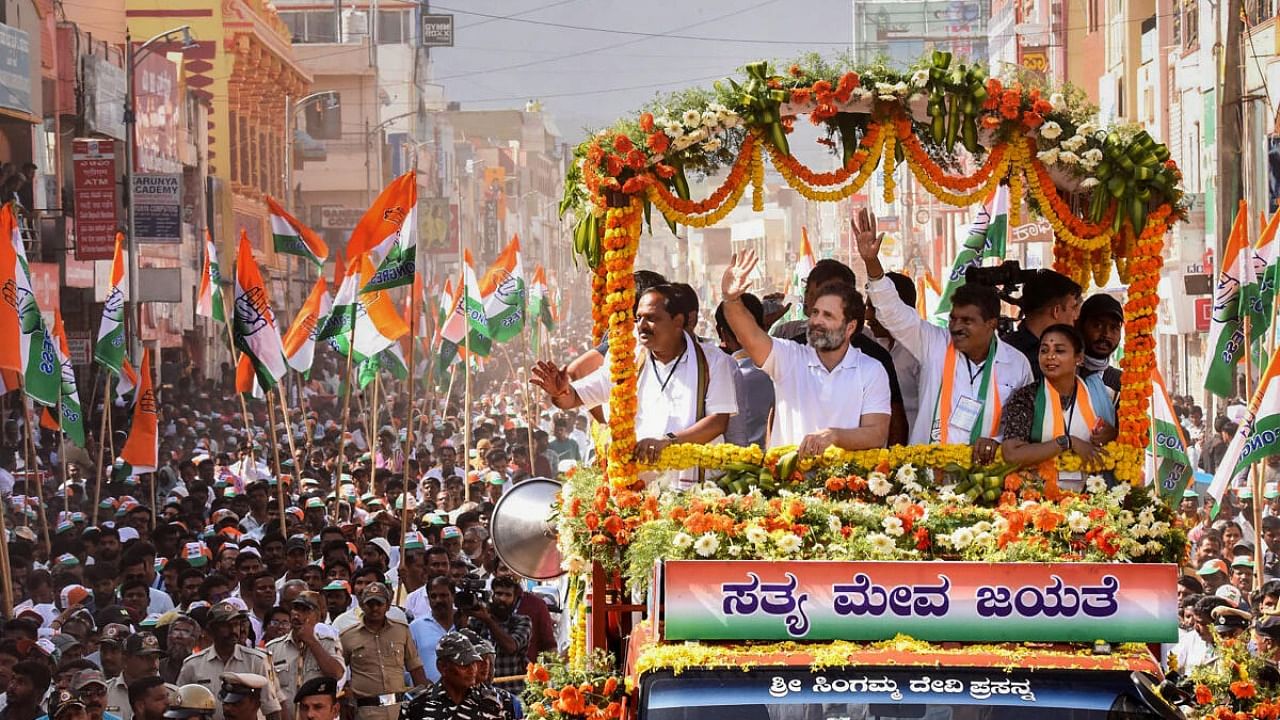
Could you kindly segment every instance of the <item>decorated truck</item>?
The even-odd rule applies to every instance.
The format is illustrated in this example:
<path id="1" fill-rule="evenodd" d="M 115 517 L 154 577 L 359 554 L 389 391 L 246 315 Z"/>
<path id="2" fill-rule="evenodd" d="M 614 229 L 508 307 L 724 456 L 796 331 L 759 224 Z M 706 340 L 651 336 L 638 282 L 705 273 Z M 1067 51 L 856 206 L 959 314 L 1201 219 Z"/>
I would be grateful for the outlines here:
<path id="1" fill-rule="evenodd" d="M 1178 170 L 1166 148 L 1137 127 L 1101 127 L 1076 93 L 1037 86 L 1031 78 L 989 78 L 983 67 L 938 53 L 907 72 L 810 56 L 789 64 L 752 63 L 737 78 L 659 99 L 638 114 L 592 136 L 577 148 L 561 209 L 574 225 L 574 246 L 590 269 L 596 337 L 610 340 L 610 421 L 597 429 L 598 467 L 581 467 L 562 480 L 521 482 L 495 508 L 494 541 L 505 562 L 531 578 L 565 575 L 569 652 L 529 666 L 525 699 L 529 717 L 661 720 L 977 719 L 1179 717 L 1152 648 L 1178 640 L 1176 581 L 1187 538 L 1171 508 L 1190 472 L 1178 462 L 1181 438 L 1152 443 L 1153 333 L 1164 237 L 1185 211 Z M 1123 283 L 1124 344 L 1116 439 L 1089 462 L 1068 451 L 1038 469 L 975 461 L 972 446 L 938 444 L 802 456 L 792 447 L 669 445 L 647 466 L 635 457 L 636 386 L 633 269 L 645 221 L 705 228 L 723 219 L 749 191 L 755 211 L 764 207 L 766 156 L 784 183 L 814 202 L 853 198 L 878 170 L 887 203 L 906 173 L 937 199 L 959 207 L 984 202 L 1003 184 L 1011 197 L 1007 227 L 1020 229 L 1035 214 L 1053 228 L 1054 268 L 1085 286 Z M 829 171 L 807 167 L 790 152 L 792 130 L 803 117 L 819 128 L 837 160 Z M 691 489 L 673 490 L 658 474 L 696 468 L 705 480 Z M 718 178 L 706 199 L 691 199 L 689 175 Z M 1059 472 L 1084 477 L 1083 489 L 1068 493 L 1055 482 Z"/>

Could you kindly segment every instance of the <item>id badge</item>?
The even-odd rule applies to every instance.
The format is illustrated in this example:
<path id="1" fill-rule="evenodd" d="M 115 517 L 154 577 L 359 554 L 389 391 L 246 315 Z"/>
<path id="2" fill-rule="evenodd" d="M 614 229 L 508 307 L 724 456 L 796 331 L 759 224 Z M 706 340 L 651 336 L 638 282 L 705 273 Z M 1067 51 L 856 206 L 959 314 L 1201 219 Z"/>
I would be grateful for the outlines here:
<path id="1" fill-rule="evenodd" d="M 983 409 L 983 404 L 967 395 L 961 397 L 951 415 L 950 422 L 951 427 L 967 434 L 971 431 Z"/>

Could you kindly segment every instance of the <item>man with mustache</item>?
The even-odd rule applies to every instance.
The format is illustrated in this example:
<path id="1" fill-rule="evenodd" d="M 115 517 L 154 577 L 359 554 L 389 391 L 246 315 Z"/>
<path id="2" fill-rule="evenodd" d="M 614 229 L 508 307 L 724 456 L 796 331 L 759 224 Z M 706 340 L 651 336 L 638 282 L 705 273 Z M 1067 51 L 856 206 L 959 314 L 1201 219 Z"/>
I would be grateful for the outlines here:
<path id="1" fill-rule="evenodd" d="M 849 344 L 859 328 L 865 309 L 861 296 L 848 284 L 827 284 L 818 290 L 809 306 L 805 345 L 789 340 L 770 337 L 757 323 L 742 301 L 759 258 L 749 249 L 735 257 L 722 278 L 723 306 L 726 321 L 753 362 L 772 378 L 775 390 L 775 423 L 770 443 L 776 446 L 797 445 L 801 455 L 816 455 L 833 445 L 849 450 L 884 447 L 888 439 L 891 414 L 889 380 L 885 368 Z"/>
<path id="2" fill-rule="evenodd" d="M 1101 372 L 1103 384 L 1119 394 L 1122 370 L 1110 364 L 1110 358 L 1118 346 L 1123 333 L 1124 315 L 1121 303 L 1109 294 L 1099 293 L 1090 297 L 1081 305 L 1077 325 L 1085 342 L 1085 361 L 1079 373 L 1083 378 Z"/>
<path id="3" fill-rule="evenodd" d="M 911 430 L 911 444 L 955 443 L 972 445 L 975 464 L 986 465 L 993 461 L 998 448 L 999 422 L 1004 402 L 1017 389 L 1032 382 L 1031 368 L 1024 354 L 996 337 L 1001 302 L 994 287 L 969 282 L 955 290 L 947 329 L 940 328 L 919 317 L 916 309 L 902 302 L 892 282 L 886 276 L 878 256 L 883 238 L 876 230 L 875 217 L 863 208 L 852 222 L 859 253 L 867 266 L 869 298 L 876 308 L 878 322 L 920 362 L 919 405 Z"/>
<path id="4" fill-rule="evenodd" d="M 734 384 L 735 367 L 730 358 L 713 345 L 703 345 L 685 330 L 689 309 L 682 307 L 680 292 L 670 285 L 658 285 L 650 288 L 640 297 L 636 312 L 637 347 L 634 361 L 637 367 L 636 456 L 640 462 L 654 462 L 666 447 L 680 443 L 704 444 L 718 442 L 727 427 L 730 416 L 738 412 Z M 542 360 L 533 367 L 531 382 L 546 391 L 555 406 L 561 409 L 607 407 L 612 386 L 609 361 L 581 380 L 571 381 L 568 370 Z M 696 479 L 695 470 L 672 473 L 670 480 L 685 488 Z"/>

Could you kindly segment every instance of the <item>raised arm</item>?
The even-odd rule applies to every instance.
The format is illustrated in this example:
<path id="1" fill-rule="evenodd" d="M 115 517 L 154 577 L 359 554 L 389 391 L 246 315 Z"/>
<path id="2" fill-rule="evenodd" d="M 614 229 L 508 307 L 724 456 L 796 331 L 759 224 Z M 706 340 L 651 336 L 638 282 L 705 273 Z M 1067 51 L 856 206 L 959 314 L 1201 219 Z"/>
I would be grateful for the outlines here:
<path id="1" fill-rule="evenodd" d="M 864 208 L 859 210 L 851 222 L 853 232 L 859 253 L 865 264 L 868 278 L 868 298 L 875 307 L 877 321 L 921 363 L 927 363 L 927 345 L 934 340 L 944 345 L 950 340 L 948 331 L 933 325 L 920 318 L 916 309 L 905 304 L 898 295 L 894 284 L 887 277 L 878 256 L 884 236 L 878 232 L 874 215 Z"/>
<path id="2" fill-rule="evenodd" d="M 752 249 L 748 249 L 741 253 L 735 254 L 722 279 L 722 290 L 725 318 L 734 334 L 757 367 L 763 366 L 772 351 L 772 338 L 756 322 L 741 300 L 742 295 L 749 290 L 751 283 L 750 276 L 758 262 L 757 253 Z"/>

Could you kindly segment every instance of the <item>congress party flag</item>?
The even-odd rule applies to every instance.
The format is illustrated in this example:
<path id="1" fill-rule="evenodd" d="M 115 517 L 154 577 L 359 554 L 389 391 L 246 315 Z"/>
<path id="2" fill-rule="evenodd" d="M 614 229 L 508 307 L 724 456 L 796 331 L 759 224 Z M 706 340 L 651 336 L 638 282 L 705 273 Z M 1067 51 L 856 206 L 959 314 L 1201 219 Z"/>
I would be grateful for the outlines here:
<path id="1" fill-rule="evenodd" d="M 60 416 L 57 424 L 76 446 L 83 448 L 86 441 L 83 411 L 80 403 L 74 370 L 71 362 L 69 348 L 60 310 L 55 308 L 55 319 L 53 332 L 57 343 L 58 357 L 61 369 L 61 397 L 58 409 Z"/>
<path id="2" fill-rule="evenodd" d="M 204 265 L 202 270 L 196 308 L 197 315 L 211 318 L 217 322 L 225 322 L 225 309 L 221 285 L 221 275 L 217 255 L 216 247 L 206 227 L 205 234 L 205 254 Z"/>
<path id="3" fill-rule="evenodd" d="M 529 288 L 529 314 L 532 323 L 540 323 L 549 330 L 554 330 L 555 324 L 555 316 L 548 290 L 544 267 L 540 263 L 535 269 L 532 281 Z"/>
<path id="4" fill-rule="evenodd" d="M 144 349 L 140 370 L 138 398 L 135 404 L 132 423 L 128 436 L 119 457 L 131 467 L 133 473 L 141 474 L 155 471 L 158 465 L 158 411 L 153 385 L 150 349 Z"/>
<path id="5" fill-rule="evenodd" d="M 9 247 L 5 255 L 6 261 L 12 264 L 12 275 L 6 267 L 4 302 L 11 305 L 15 312 L 8 312 L 0 319 L 6 323 L 0 327 L 0 344 L 13 343 L 18 345 L 22 364 L 23 385 L 24 393 L 36 403 L 46 407 L 57 405 L 61 389 L 61 371 L 57 359 L 57 348 L 38 305 L 32 284 L 21 233 L 11 206 L 6 205 L 2 211 L 7 217 L 0 221 L 0 228 L 8 228 Z"/>
<path id="6" fill-rule="evenodd" d="M 232 334 L 236 347 L 251 360 L 256 378 L 265 390 L 272 390 L 287 371 L 283 345 L 264 281 L 252 253 L 252 249 L 246 233 L 242 229 L 236 260 L 236 277 L 233 304 Z"/>
<path id="7" fill-rule="evenodd" d="M 1208 493 L 1219 503 L 1234 479 L 1242 475 L 1250 465 L 1280 453 L 1280 378 L 1280 347 L 1271 357 L 1264 374 L 1257 386 L 1246 411 L 1215 473 Z"/>
<path id="8" fill-rule="evenodd" d="M 319 277 L 283 339 L 284 350 L 287 364 L 296 371 L 301 373 L 305 376 L 309 375 L 314 357 L 314 351 L 319 321 L 330 313 L 332 302 L 327 291 L 326 279 Z"/>
<path id="9" fill-rule="evenodd" d="M 127 264 L 124 251 L 124 233 L 117 233 L 110 278 L 110 287 L 105 303 L 94 348 L 94 359 L 118 376 L 121 372 L 125 351 L 125 298 L 124 293 L 127 286 Z"/>
<path id="10" fill-rule="evenodd" d="M 329 249 L 324 241 L 311 229 L 299 221 L 270 196 L 266 196 L 265 200 L 268 208 L 273 240 L 273 245 L 276 252 L 298 256 L 311 261 L 318 267 L 323 266 L 329 254 Z"/>
<path id="11" fill-rule="evenodd" d="M 1260 342 L 1271 326 L 1272 310 L 1280 268 L 1280 239 L 1276 236 L 1280 227 L 1280 210 L 1269 218 L 1262 217 L 1262 232 L 1250 250 L 1250 273 L 1246 285 L 1242 290 L 1242 301 L 1249 318 L 1249 340 L 1255 347 L 1253 358 L 1260 366 L 1265 360 L 1265 352 Z"/>
<path id="12" fill-rule="evenodd" d="M 4 293 L 3 300 L 0 304 L 0 368 L 20 375 L 25 363 L 22 345 L 20 341 L 21 311 L 17 296 Z M 8 204 L 0 208 L 0 288 L 16 288 L 18 284 L 16 278 L 18 263 L 12 242 L 4 242 L 17 234 L 16 242 L 21 242 L 20 232 L 16 217 Z M 17 383 L 12 387 L 6 383 L 4 390 L 6 392 L 16 389 Z"/>
<path id="13" fill-rule="evenodd" d="M 520 252 L 519 237 L 515 236 L 503 250 L 481 280 L 479 286 L 480 294 L 487 319 L 490 336 L 493 342 L 504 342 L 520 334 L 525 324 L 526 300 L 526 289 Z"/>
<path id="14" fill-rule="evenodd" d="M 942 293 L 935 315 L 945 316 L 951 311 L 951 298 L 955 290 L 965 283 L 966 272 L 970 267 L 979 266 L 984 258 L 1004 258 L 1008 231 L 1008 215 L 1010 203 L 1009 189 L 1007 185 L 999 185 L 985 203 L 979 207 L 963 245 L 955 260 Z"/>
<path id="15" fill-rule="evenodd" d="M 340 257 L 335 259 L 333 283 L 336 290 L 328 312 L 321 317 L 317 324 L 316 337 L 318 341 L 332 340 L 337 337 L 349 334 L 354 323 L 355 311 L 359 288 L 359 264 L 352 264 L 350 273 Z"/>
<path id="16" fill-rule="evenodd" d="M 115 392 L 117 400 L 124 400 L 132 394 L 131 401 L 136 399 L 135 391 L 138 385 L 138 377 L 135 369 L 127 357 L 126 357 L 123 364 L 122 372 L 117 381 Z"/>
<path id="17" fill-rule="evenodd" d="M 416 215 L 417 196 L 416 173 L 411 170 L 392 181 L 364 214 L 348 240 L 346 259 L 348 264 L 353 264 L 361 255 L 369 254 L 376 270 L 361 291 L 383 290 L 410 284 L 416 271 L 417 227 Z"/>
<path id="18" fill-rule="evenodd" d="M 1161 497 L 1175 507 L 1180 501 L 1182 494 L 1193 475 L 1193 467 L 1187 454 L 1187 443 L 1181 426 L 1174 411 L 1164 380 L 1158 369 L 1153 369 L 1152 421 L 1147 452 L 1147 479 L 1154 483 Z"/>
<path id="19" fill-rule="evenodd" d="M 1236 369 L 1243 356 L 1245 344 L 1241 307 L 1241 293 L 1249 274 L 1247 202 L 1241 200 L 1221 261 L 1215 288 L 1208 344 L 1211 355 L 1205 379 L 1205 388 L 1219 397 L 1229 397 L 1234 394 Z"/>
<path id="20" fill-rule="evenodd" d="M 405 335 L 409 333 L 409 328 L 390 296 L 383 290 L 361 292 L 356 305 L 353 332 L 354 350 L 360 358 L 372 358 L 395 344 Z M 361 286 L 368 287 L 372 284 L 371 279 L 377 272 L 370 257 L 364 254 L 360 259 L 359 276 Z"/>
<path id="21" fill-rule="evenodd" d="M 462 310 L 468 320 L 469 332 L 469 344 L 465 348 L 468 353 L 481 356 L 488 356 L 492 342 L 488 320 L 476 275 L 472 256 L 469 249 L 464 252 L 463 299 Z"/>

